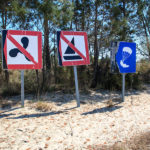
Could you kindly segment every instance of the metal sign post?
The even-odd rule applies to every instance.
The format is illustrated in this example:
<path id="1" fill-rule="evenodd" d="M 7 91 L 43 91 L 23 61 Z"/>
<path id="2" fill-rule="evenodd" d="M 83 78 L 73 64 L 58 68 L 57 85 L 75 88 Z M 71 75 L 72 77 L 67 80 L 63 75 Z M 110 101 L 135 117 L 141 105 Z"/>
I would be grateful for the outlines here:
<path id="1" fill-rule="evenodd" d="M 21 70 L 21 106 L 24 107 L 24 70 Z"/>
<path id="2" fill-rule="evenodd" d="M 79 94 L 78 83 L 77 71 L 77 67 L 75 66 L 74 66 L 74 71 L 75 81 L 76 95 L 77 103 L 77 107 L 81 107 L 80 106 Z"/>
<path id="3" fill-rule="evenodd" d="M 117 62 L 120 73 L 122 73 L 122 100 L 124 103 L 125 87 L 125 73 L 135 73 L 136 71 L 136 43 L 124 42 L 119 42 L 118 46 L 118 50 L 116 56 L 116 62 Z"/>
<path id="4" fill-rule="evenodd" d="M 88 37 L 86 32 L 78 31 L 57 31 L 57 41 L 58 57 L 58 61 L 60 66 L 74 66 L 75 85 L 76 91 L 77 107 L 80 107 L 79 93 L 78 84 L 77 74 L 77 70 L 76 66 L 81 65 L 89 65 L 90 63 L 89 53 L 88 44 Z M 68 38 L 69 36 L 69 40 Z"/>
<path id="5" fill-rule="evenodd" d="M 124 102 L 125 89 L 125 73 L 123 73 L 122 76 L 122 101 Z"/>

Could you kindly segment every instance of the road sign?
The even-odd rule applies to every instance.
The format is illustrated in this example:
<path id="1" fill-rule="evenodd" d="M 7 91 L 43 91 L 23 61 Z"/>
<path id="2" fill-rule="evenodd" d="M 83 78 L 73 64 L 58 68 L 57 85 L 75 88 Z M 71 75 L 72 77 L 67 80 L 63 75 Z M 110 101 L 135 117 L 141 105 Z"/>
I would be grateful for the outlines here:
<path id="1" fill-rule="evenodd" d="M 116 61 L 116 54 L 118 50 L 118 42 L 111 42 L 110 47 L 110 65 L 111 65 L 110 69 L 111 73 L 119 73 L 119 71 Z"/>
<path id="2" fill-rule="evenodd" d="M 89 55 L 88 45 L 87 34 L 86 32 L 82 32 L 64 31 L 58 31 L 57 34 L 57 41 L 58 53 L 59 65 L 62 66 L 69 66 L 82 65 L 86 65 L 90 64 Z"/>
<path id="3" fill-rule="evenodd" d="M 118 51 L 116 55 L 116 60 L 121 74 L 122 73 L 132 73 L 136 72 L 136 43 L 122 42 L 119 43 Z"/>
<path id="4" fill-rule="evenodd" d="M 40 32 L 35 31 L 31 31 L 7 30 L 2 30 L 2 39 L 3 51 L 2 49 L 3 55 L 3 68 L 6 69 L 41 69 L 42 67 L 42 33 Z"/>

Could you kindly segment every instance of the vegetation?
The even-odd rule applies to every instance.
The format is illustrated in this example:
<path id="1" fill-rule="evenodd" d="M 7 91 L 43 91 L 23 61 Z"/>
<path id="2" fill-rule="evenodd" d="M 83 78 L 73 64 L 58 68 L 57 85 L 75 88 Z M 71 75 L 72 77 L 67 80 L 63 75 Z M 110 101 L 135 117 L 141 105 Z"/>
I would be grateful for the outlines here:
<path id="1" fill-rule="evenodd" d="M 145 133 L 141 134 L 143 135 L 137 136 L 131 139 L 131 141 L 124 142 L 120 142 L 108 147 L 106 146 L 99 147 L 95 147 L 94 149 L 99 150 L 108 150 L 106 149 L 113 150 L 149 150 L 150 148 L 150 132 Z"/>
<path id="2" fill-rule="evenodd" d="M 52 104 L 40 101 L 38 101 L 34 106 L 34 108 L 38 110 L 43 112 L 50 111 L 54 108 L 54 104 L 53 106 Z"/>
<path id="3" fill-rule="evenodd" d="M 143 82 L 150 83 L 150 68 L 149 64 L 150 56 L 150 41 L 149 37 L 150 33 L 150 0 L 110 0 L 104 1 L 97 0 L 93 1 L 89 0 L 31 0 L 1 0 L 0 7 L 0 25 L 2 29 L 15 29 L 34 30 L 41 31 L 43 35 L 43 70 L 25 70 L 25 92 L 38 95 L 48 91 L 60 89 L 65 90 L 69 89 L 74 90 L 74 76 L 72 67 L 58 67 L 57 50 L 56 30 L 63 30 L 86 31 L 88 35 L 89 48 L 91 65 L 87 66 L 78 66 L 79 89 L 96 88 L 100 88 L 112 90 L 121 90 L 121 74 L 111 74 L 110 69 L 109 46 L 111 41 L 126 41 L 130 42 L 135 41 L 137 42 L 137 59 L 140 60 L 139 58 L 140 54 L 144 56 L 144 60 L 139 61 L 137 64 L 137 72 L 134 74 L 126 74 L 126 88 L 135 89 L 140 89 Z M 12 71 L 2 70 L 2 61 L 0 61 L 0 94 L 3 96 L 15 95 L 20 93 L 20 71 Z"/>

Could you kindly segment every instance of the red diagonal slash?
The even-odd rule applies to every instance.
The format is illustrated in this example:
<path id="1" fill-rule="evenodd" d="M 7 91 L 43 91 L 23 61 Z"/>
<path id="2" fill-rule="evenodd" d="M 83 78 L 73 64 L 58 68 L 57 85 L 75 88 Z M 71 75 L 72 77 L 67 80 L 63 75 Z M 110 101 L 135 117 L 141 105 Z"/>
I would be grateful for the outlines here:
<path id="1" fill-rule="evenodd" d="M 71 48 L 79 55 L 81 56 L 79 57 L 82 57 L 85 61 L 86 59 L 86 58 L 74 45 L 66 38 L 65 37 L 61 32 L 61 36 L 60 36 L 62 39 L 63 40 L 67 43 L 67 45 Z"/>
<path id="2" fill-rule="evenodd" d="M 7 37 L 19 50 L 31 61 L 36 65 L 38 65 L 38 63 L 34 60 L 33 56 L 24 49 L 10 34 L 8 35 L 7 36 Z"/>

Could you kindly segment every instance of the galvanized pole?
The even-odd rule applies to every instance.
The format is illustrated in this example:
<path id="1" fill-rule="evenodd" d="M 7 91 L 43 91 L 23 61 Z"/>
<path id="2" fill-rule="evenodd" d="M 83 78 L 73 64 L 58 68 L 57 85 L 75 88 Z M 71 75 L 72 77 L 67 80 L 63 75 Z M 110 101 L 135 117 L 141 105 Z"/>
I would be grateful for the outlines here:
<path id="1" fill-rule="evenodd" d="M 77 107 L 81 107 L 80 106 L 79 94 L 78 83 L 77 71 L 77 67 L 75 66 L 74 66 L 74 72 L 75 80 L 76 94 L 77 103 Z"/>
<path id="2" fill-rule="evenodd" d="M 24 107 L 24 70 L 21 70 L 21 106 Z"/>
<path id="3" fill-rule="evenodd" d="M 122 101 L 124 102 L 125 89 L 125 73 L 123 73 L 122 76 Z"/>

